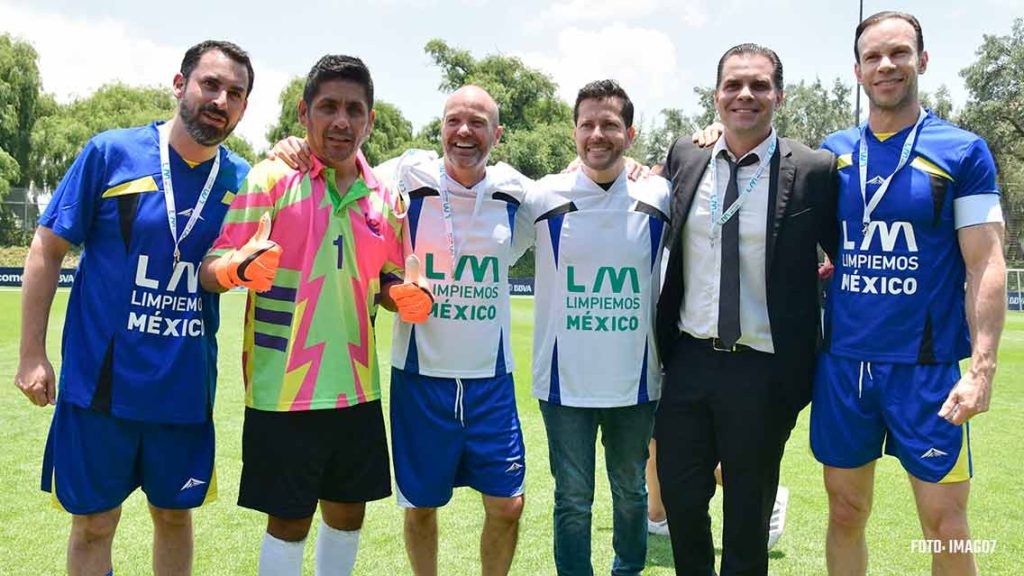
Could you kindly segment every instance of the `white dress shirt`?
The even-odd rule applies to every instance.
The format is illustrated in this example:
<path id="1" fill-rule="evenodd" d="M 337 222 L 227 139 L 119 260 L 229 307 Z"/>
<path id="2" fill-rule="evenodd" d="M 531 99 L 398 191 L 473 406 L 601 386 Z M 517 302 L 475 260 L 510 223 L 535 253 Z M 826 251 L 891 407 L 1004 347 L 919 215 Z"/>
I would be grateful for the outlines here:
<path id="1" fill-rule="evenodd" d="M 770 160 L 766 158 L 770 142 L 777 137 L 774 128 L 770 135 L 749 153 L 738 159 L 728 151 L 725 135 L 719 139 L 711 153 L 717 168 L 718 181 L 714 182 L 716 170 L 709 167 L 704 173 L 690 208 L 684 228 L 682 237 L 684 294 L 680 313 L 679 328 L 698 339 L 718 338 L 718 324 L 721 266 L 721 227 L 716 225 L 713 243 L 710 225 L 710 199 L 713 192 L 719 198 L 720 214 L 730 208 L 723 205 L 730 172 L 729 163 L 720 155 L 723 151 L 735 162 L 750 154 L 757 154 L 758 162 L 738 168 L 737 183 L 741 196 L 762 162 Z M 771 165 L 765 167 L 757 183 L 733 218 L 739 218 L 740 306 L 741 335 L 738 342 L 759 351 L 770 353 L 774 352 L 767 306 L 765 268 L 768 203 Z"/>

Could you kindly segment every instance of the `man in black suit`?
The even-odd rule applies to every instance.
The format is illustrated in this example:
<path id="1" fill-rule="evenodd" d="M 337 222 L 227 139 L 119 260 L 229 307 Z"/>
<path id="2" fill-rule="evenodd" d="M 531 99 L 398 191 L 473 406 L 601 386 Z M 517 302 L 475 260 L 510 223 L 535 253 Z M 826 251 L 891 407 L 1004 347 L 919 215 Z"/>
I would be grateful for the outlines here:
<path id="1" fill-rule="evenodd" d="M 714 467 L 720 460 L 725 488 L 721 574 L 767 574 L 768 525 L 778 484 L 784 446 L 799 412 L 809 402 L 820 326 L 817 302 L 817 244 L 834 255 L 838 234 L 835 213 L 835 164 L 832 155 L 775 135 L 771 118 L 783 100 L 783 66 L 773 50 L 745 43 L 728 50 L 719 61 L 715 103 L 725 131 L 712 150 L 696 148 L 687 137 L 678 139 L 668 154 L 665 175 L 672 180 L 672 222 L 666 278 L 657 311 L 658 344 L 666 374 L 663 396 L 657 415 L 655 435 L 659 446 L 658 470 L 678 574 L 712 575 L 715 559 L 707 504 L 715 492 Z"/>

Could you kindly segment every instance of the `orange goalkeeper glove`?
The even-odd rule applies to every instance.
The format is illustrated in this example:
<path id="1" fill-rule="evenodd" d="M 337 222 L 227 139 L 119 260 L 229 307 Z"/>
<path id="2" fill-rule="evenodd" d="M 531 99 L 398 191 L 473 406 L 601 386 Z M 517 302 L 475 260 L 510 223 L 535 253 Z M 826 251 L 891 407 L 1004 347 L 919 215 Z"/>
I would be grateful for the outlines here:
<path id="1" fill-rule="evenodd" d="M 218 283 L 225 288 L 241 286 L 260 292 L 264 292 L 270 289 L 277 271 L 282 249 L 276 242 L 269 240 L 271 229 L 271 219 L 269 213 L 263 213 L 256 232 L 250 240 L 239 249 L 233 250 L 214 260 L 211 265 Z"/>
<path id="2" fill-rule="evenodd" d="M 418 258 L 413 254 L 406 259 L 405 278 L 404 283 L 392 285 L 388 294 L 395 303 L 401 320 L 405 322 L 417 324 L 426 321 L 430 313 L 434 300 L 428 284 L 421 276 L 419 271 L 420 265 Z"/>

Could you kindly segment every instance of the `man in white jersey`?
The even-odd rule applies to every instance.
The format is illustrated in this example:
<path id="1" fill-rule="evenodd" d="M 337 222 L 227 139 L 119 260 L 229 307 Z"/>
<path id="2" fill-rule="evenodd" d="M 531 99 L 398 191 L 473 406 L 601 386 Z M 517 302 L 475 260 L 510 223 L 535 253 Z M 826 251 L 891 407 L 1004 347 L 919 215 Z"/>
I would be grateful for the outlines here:
<path id="1" fill-rule="evenodd" d="M 520 220 L 527 224 L 516 228 L 516 245 L 521 250 L 536 240 L 536 287 L 533 368 L 533 393 L 539 400 L 548 438 L 551 470 L 555 479 L 554 552 L 559 575 L 591 574 L 591 509 L 594 493 L 595 441 L 600 428 L 613 500 L 613 575 L 639 574 L 645 565 L 647 545 L 645 468 L 657 401 L 661 390 L 661 372 L 654 339 L 653 320 L 660 279 L 663 230 L 667 228 L 670 192 L 666 180 L 655 176 L 641 182 L 629 182 L 623 154 L 634 140 L 633 105 L 624 90 L 611 79 L 589 83 L 580 90 L 574 107 L 575 141 L 582 168 L 575 172 L 549 176 L 539 181 L 520 211 Z"/>
<path id="2" fill-rule="evenodd" d="M 487 167 L 488 154 L 501 137 L 497 104 L 484 89 L 465 85 L 447 99 L 442 122 L 443 160 L 430 153 L 410 151 L 399 160 L 395 182 L 409 205 L 403 229 L 404 253 L 417 255 L 422 264 L 422 272 L 436 299 L 429 318 L 419 326 L 395 319 L 392 354 L 391 423 L 397 498 L 406 509 L 405 545 L 415 574 L 437 574 L 437 508 L 449 502 L 455 486 L 470 486 L 483 494 L 485 518 L 480 547 L 482 574 L 507 574 L 515 551 L 525 475 L 524 447 L 515 403 L 510 328 L 508 270 L 512 260 L 515 215 L 524 198 L 526 178 L 505 163 Z"/>

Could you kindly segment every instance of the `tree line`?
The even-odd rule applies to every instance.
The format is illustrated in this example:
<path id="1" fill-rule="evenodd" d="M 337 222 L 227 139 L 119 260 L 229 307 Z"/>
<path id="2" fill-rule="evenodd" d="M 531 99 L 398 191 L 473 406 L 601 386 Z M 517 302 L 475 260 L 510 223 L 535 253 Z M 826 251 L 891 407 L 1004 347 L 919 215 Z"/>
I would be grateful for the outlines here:
<path id="1" fill-rule="evenodd" d="M 87 97 L 61 104 L 43 89 L 37 66 L 38 54 L 29 43 L 6 34 L 0 35 L 0 201 L 12 186 L 54 188 L 88 139 L 99 131 L 142 124 L 172 116 L 176 103 L 167 87 L 137 87 L 118 83 L 105 85 Z M 499 104 L 504 132 L 501 143 L 492 154 L 492 160 L 508 162 L 532 178 L 559 171 L 574 158 L 572 107 L 557 96 L 558 85 L 551 77 L 514 57 L 494 54 L 480 58 L 436 38 L 423 47 L 440 73 L 438 89 L 445 94 L 469 82 L 486 88 Z M 1008 216 L 1007 258 L 1016 263 L 1024 260 L 1024 186 L 1024 18 L 1017 18 L 1008 36 L 986 35 L 976 53 L 977 60 L 961 72 L 970 96 L 963 109 L 955 110 L 945 85 L 932 94 L 922 94 L 923 104 L 937 114 L 985 137 L 999 165 L 1005 212 Z M 853 124 L 852 87 L 838 78 L 826 83 L 819 79 L 786 84 L 786 101 L 774 120 L 778 132 L 816 148 L 828 134 Z M 689 115 L 679 108 L 662 109 L 656 118 L 636 119 L 638 135 L 629 154 L 648 166 L 662 161 L 675 136 L 687 135 L 715 120 L 713 86 L 694 87 L 698 100 L 698 112 Z M 396 105 L 377 100 L 375 129 L 363 149 L 371 164 L 377 164 L 410 148 L 441 150 L 439 116 L 417 131 Z M 305 79 L 296 77 L 279 93 L 279 117 L 266 133 L 270 143 L 287 136 L 305 134 L 295 112 Z M 13 215 L 5 208 L 0 211 L 0 245 L 25 242 L 24 235 L 16 234 Z M 252 163 L 264 155 L 239 135 L 233 135 L 225 144 Z"/>

